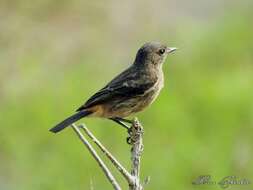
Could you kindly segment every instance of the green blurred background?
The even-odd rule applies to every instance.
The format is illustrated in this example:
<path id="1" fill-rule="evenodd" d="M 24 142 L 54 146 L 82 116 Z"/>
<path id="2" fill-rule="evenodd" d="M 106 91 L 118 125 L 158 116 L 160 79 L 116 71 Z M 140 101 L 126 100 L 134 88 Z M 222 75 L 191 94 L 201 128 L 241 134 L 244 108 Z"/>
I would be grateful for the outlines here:
<path id="1" fill-rule="evenodd" d="M 151 176 L 151 182 L 145 189 L 188 189 L 221 189 L 215 185 L 194 186 L 191 182 L 200 175 L 209 174 L 217 181 L 228 175 L 233 175 L 253 181 L 253 37 L 253 2 L 244 0 L 218 1 L 189 0 L 171 1 L 160 0 L 154 1 L 83 1 L 79 0 L 67 1 L 34 0 L 10 1 L 0 0 L 0 7 L 0 140 L 0 190 L 45 190 L 90 189 L 91 180 L 95 189 L 112 189 L 97 165 L 70 128 L 57 135 L 48 132 L 49 128 L 69 115 L 91 95 L 115 75 L 131 64 L 139 47 L 146 41 L 159 41 L 181 49 L 168 57 L 164 67 L 166 81 L 164 89 L 155 103 L 144 112 L 137 115 L 145 127 L 144 145 L 145 149 L 142 159 L 142 180 L 146 176 Z M 95 119 L 82 120 L 115 155 L 125 165 L 129 167 L 129 146 L 125 143 L 126 133 L 109 120 Z M 234 186 L 230 189 L 252 190 L 252 185 Z M 126 188 L 126 183 L 119 177 L 121 185 Z"/>

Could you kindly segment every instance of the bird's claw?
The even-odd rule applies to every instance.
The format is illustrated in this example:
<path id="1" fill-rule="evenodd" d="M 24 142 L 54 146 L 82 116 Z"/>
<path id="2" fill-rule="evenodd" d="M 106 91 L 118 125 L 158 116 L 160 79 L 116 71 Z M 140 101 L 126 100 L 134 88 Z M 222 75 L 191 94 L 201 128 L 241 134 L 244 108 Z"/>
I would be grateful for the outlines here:
<path id="1" fill-rule="evenodd" d="M 131 145 L 132 144 L 132 140 L 130 136 L 126 138 L 126 140 L 127 144 Z"/>

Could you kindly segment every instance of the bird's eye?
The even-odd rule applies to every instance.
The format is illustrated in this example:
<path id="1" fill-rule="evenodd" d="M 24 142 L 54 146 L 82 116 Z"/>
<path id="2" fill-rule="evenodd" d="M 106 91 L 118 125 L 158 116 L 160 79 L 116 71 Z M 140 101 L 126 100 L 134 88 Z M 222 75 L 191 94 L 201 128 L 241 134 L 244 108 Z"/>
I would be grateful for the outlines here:
<path id="1" fill-rule="evenodd" d="M 165 49 L 160 49 L 159 52 L 160 56 L 161 55 L 165 53 Z"/>

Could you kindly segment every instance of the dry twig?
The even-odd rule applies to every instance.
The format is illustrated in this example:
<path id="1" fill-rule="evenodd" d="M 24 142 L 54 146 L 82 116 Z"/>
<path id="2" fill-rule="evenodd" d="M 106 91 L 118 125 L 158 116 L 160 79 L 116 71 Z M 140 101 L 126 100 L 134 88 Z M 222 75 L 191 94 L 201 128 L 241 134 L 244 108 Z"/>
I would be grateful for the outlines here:
<path id="1" fill-rule="evenodd" d="M 131 173 L 126 170 L 120 163 L 102 144 L 88 129 L 86 126 L 82 125 L 80 126 L 88 136 L 99 148 L 107 157 L 113 164 L 116 168 L 127 181 L 129 186 L 129 190 L 143 190 L 143 187 L 140 181 L 140 162 L 141 154 L 143 150 L 143 144 L 142 140 L 143 132 L 143 128 L 137 119 L 136 117 L 129 131 L 129 134 L 128 141 L 131 145 L 131 160 L 132 162 Z M 97 162 L 102 170 L 105 174 L 108 180 L 116 190 L 120 190 L 121 188 L 115 179 L 111 172 L 107 167 L 102 160 L 98 155 L 94 149 L 81 133 L 78 128 L 75 124 L 72 124 L 72 127 L 80 139 L 88 149 L 89 151 Z"/>
<path id="2" fill-rule="evenodd" d="M 98 155 L 91 145 L 90 144 L 82 134 L 78 128 L 75 124 L 72 124 L 72 127 L 74 131 L 75 131 L 79 138 L 87 148 L 91 154 L 97 162 L 102 170 L 105 174 L 107 178 L 110 182 L 114 188 L 116 190 L 121 190 L 121 188 L 116 180 L 102 160 Z"/>

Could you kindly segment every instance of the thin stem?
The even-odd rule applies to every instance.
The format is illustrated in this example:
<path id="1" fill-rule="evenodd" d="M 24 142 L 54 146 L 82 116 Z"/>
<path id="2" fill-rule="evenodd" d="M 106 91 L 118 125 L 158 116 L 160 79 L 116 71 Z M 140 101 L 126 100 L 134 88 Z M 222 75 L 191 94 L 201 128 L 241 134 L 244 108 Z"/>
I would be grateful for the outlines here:
<path id="1" fill-rule="evenodd" d="M 143 133 L 143 128 L 137 119 L 135 119 L 131 128 L 130 135 L 130 141 L 132 145 L 131 154 L 132 165 L 131 174 L 134 178 L 135 179 L 135 183 L 133 185 L 129 185 L 129 189 L 132 190 L 143 190 L 143 188 L 140 182 L 140 166 L 141 154 L 143 150 L 143 143 L 142 139 Z"/>
<path id="2" fill-rule="evenodd" d="M 123 176 L 128 182 L 128 183 L 133 184 L 134 181 L 131 175 L 119 162 L 103 145 L 102 144 L 89 130 L 86 126 L 82 124 L 81 126 L 78 126 L 84 130 L 84 131 L 91 139 L 99 148 L 107 157 L 113 164 L 116 168 Z"/>
<path id="3" fill-rule="evenodd" d="M 79 138 L 87 148 L 91 154 L 97 162 L 102 170 L 106 176 L 107 178 L 110 182 L 115 190 L 121 190 L 121 188 L 116 180 L 110 171 L 105 164 L 101 159 L 93 148 L 90 144 L 82 134 L 78 128 L 75 124 L 73 124 L 71 125 L 73 129 Z"/>

